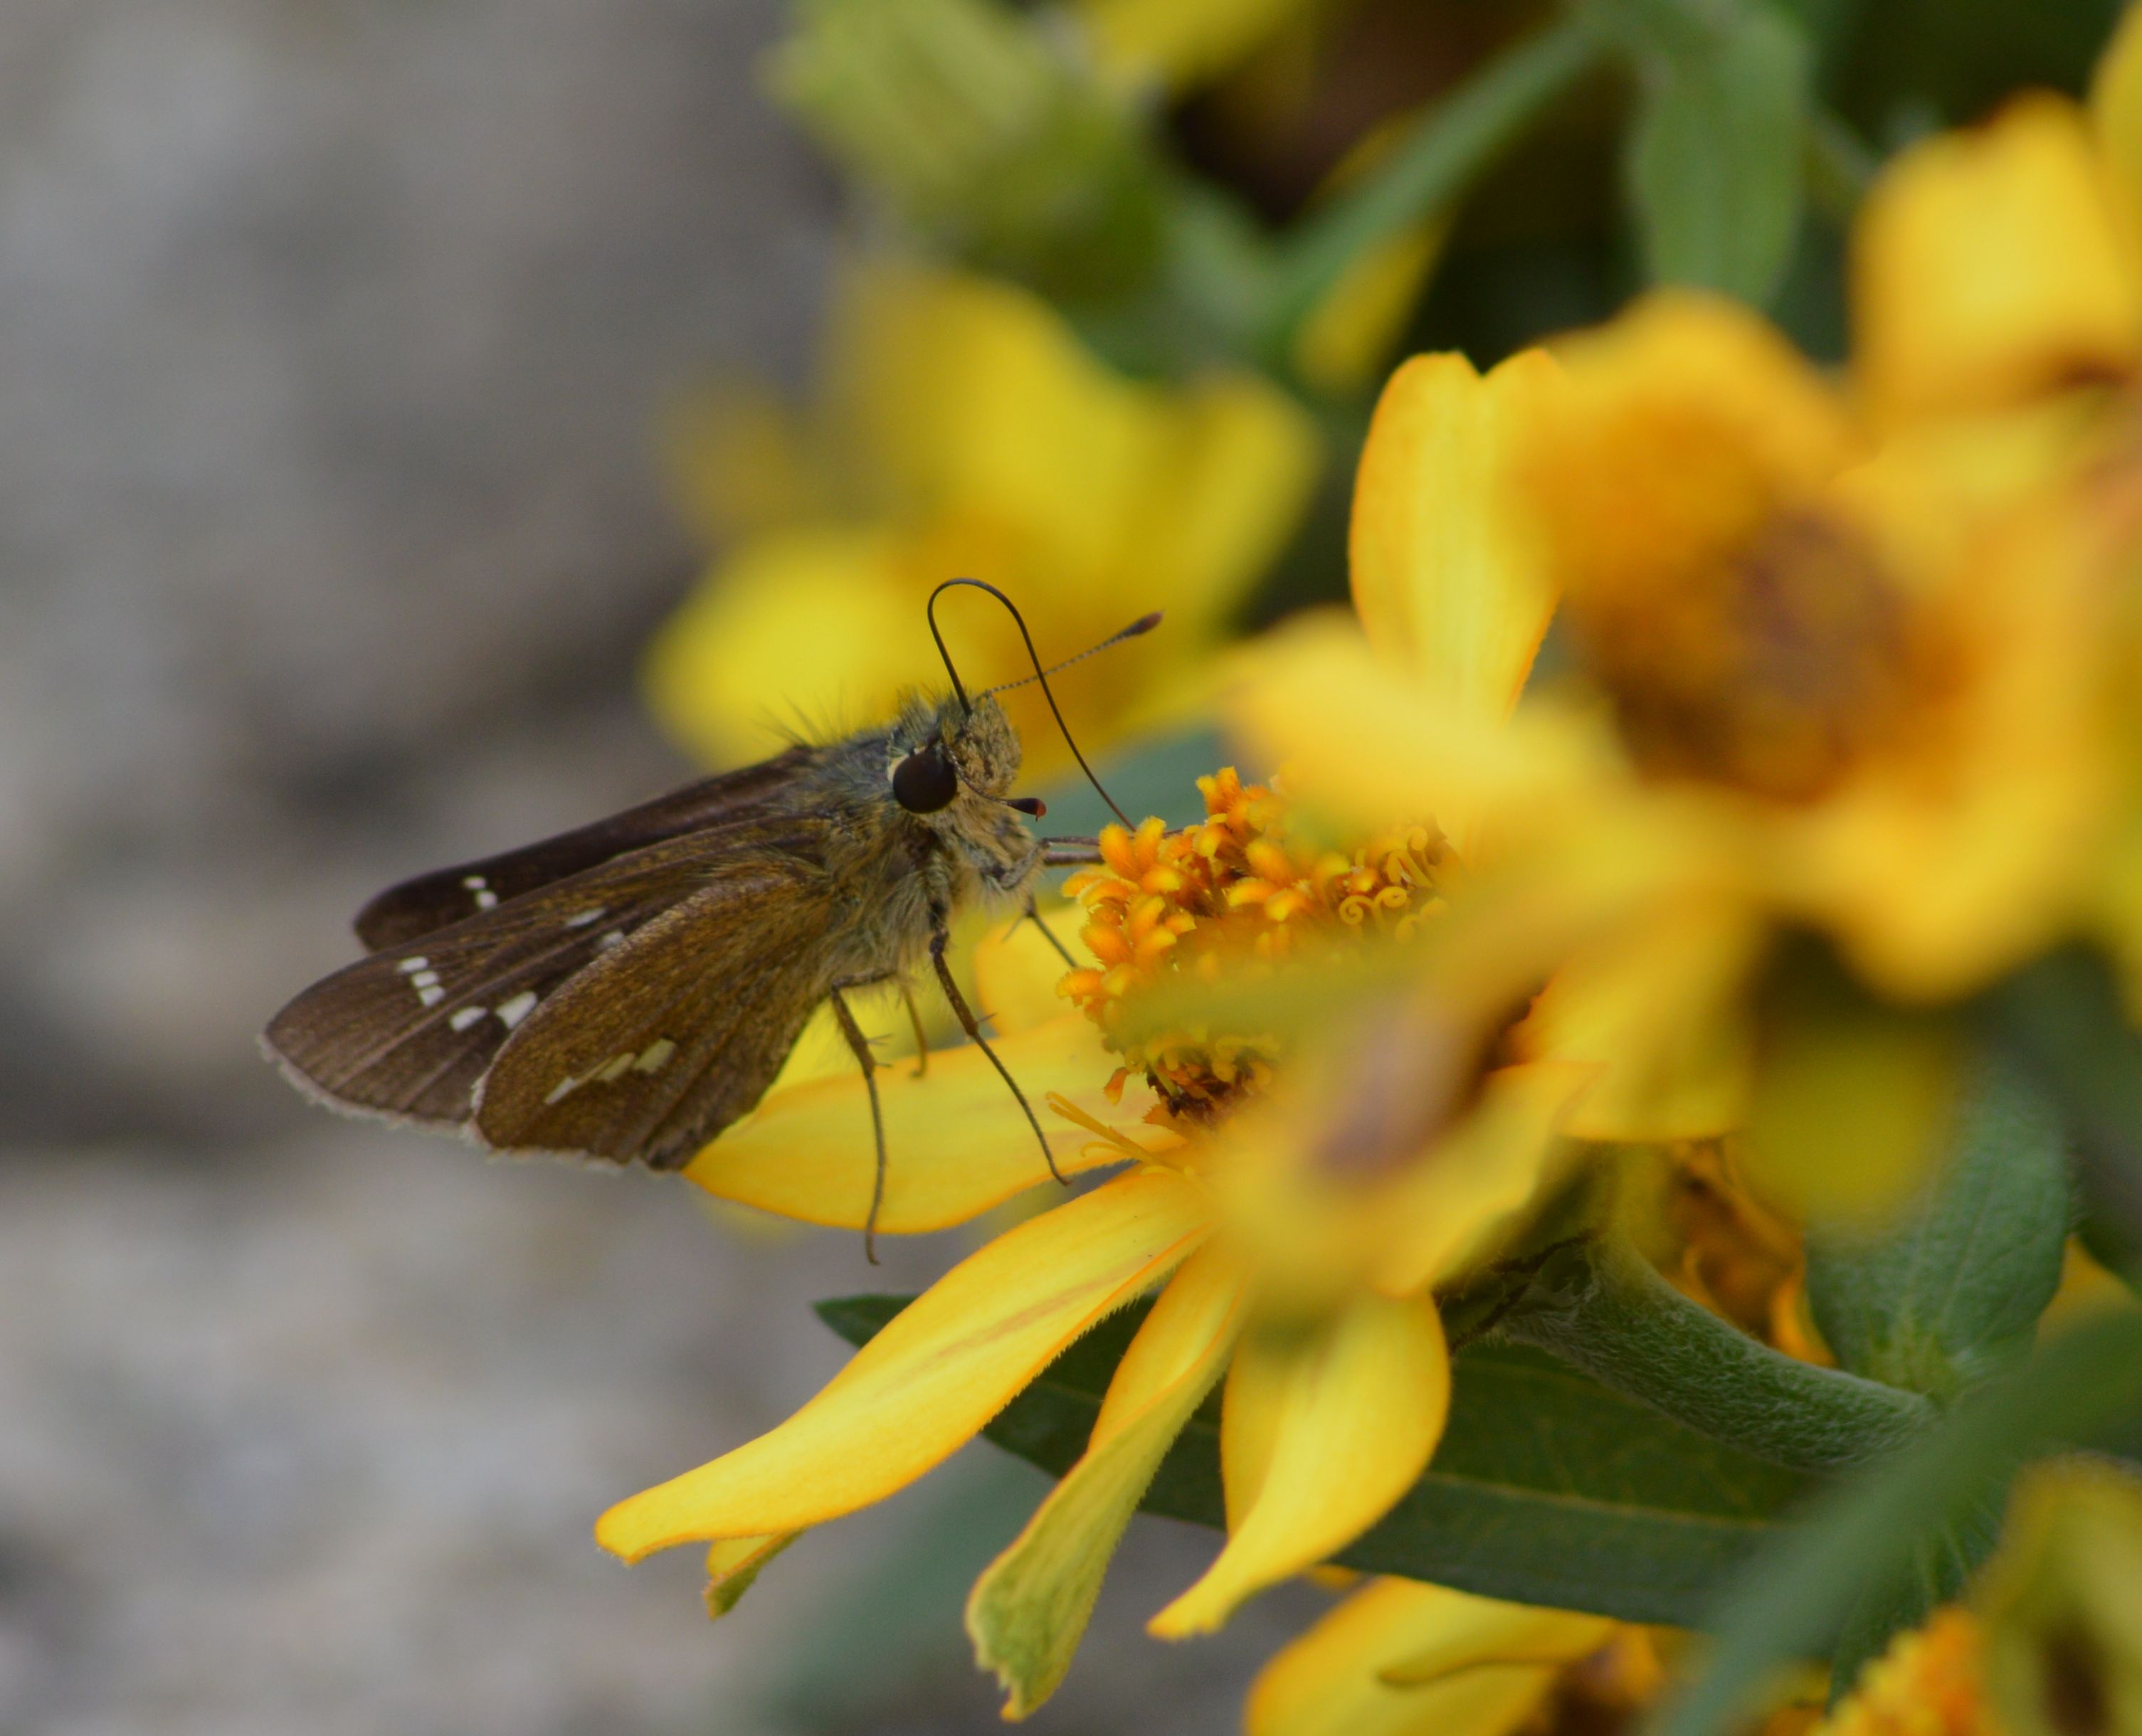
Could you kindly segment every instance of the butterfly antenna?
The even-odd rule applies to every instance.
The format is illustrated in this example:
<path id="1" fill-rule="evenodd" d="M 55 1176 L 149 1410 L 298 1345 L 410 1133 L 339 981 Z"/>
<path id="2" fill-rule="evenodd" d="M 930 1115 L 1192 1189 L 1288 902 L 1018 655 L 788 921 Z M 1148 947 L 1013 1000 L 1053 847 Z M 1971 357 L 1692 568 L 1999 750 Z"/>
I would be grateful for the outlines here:
<path id="1" fill-rule="evenodd" d="M 1031 685 L 1045 675 L 1054 675 L 1124 641 L 1152 630 L 1164 619 L 1160 612 L 1155 610 L 1082 652 L 1049 667 L 1045 672 L 998 684 L 975 697 L 980 699 Z"/>
<path id="2" fill-rule="evenodd" d="M 1038 681 L 1062 736 L 1084 775 L 1108 807 L 1126 827 L 1133 827 L 1133 823 L 1100 783 L 1073 737 L 1047 679 L 1051 670 L 1044 667 L 1024 619 L 1009 597 L 993 584 L 975 579 L 956 578 L 942 582 L 930 593 L 925 615 L 965 715 L 971 717 L 973 706 L 958 676 L 934 615 L 935 604 L 947 589 L 971 588 L 984 591 L 1002 604 L 1014 621 L 1034 668 L 1034 675 L 1009 684 L 1012 688 Z M 1126 639 L 1143 634 L 1157 624 L 1161 618 L 1157 613 L 1141 619 L 1106 640 L 1055 668 L 1059 669 Z M 988 689 L 982 697 L 1007 689 Z"/>

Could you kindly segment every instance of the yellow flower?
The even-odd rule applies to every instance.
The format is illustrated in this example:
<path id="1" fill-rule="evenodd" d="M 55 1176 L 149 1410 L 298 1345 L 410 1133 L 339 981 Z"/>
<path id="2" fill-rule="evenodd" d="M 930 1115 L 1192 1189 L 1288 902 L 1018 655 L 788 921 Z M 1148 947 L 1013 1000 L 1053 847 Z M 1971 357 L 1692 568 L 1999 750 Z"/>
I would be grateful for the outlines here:
<path id="1" fill-rule="evenodd" d="M 1906 1181 L 1936 1116 L 1947 1058 L 1937 1031 L 1876 1008 L 1836 1043 L 1819 1029 L 1775 1048 L 1751 1101 L 1747 989 L 1773 928 L 1821 931 L 1879 997 L 1925 1004 L 1961 996 L 2091 920 L 2112 797 L 2113 535 L 2085 501 L 2102 395 L 2012 360 L 1978 373 L 2007 383 L 1937 397 L 1940 369 L 1908 353 L 1899 227 L 1947 231 L 1920 196 L 1923 160 L 1909 154 L 1873 200 L 1862 308 L 1868 362 L 1840 391 L 1754 315 L 1729 303 L 1675 291 L 1651 295 L 1606 327 L 1478 377 L 1452 357 L 1409 362 L 1389 385 L 1363 459 L 1353 529 L 1359 634 L 1316 623 L 1259 654 L 1235 706 L 1249 738 L 1363 821 L 1396 809 L 1437 813 L 1475 872 L 1467 913 L 1498 946 L 1568 954 L 1521 1034 L 1520 1053 L 1590 1057 L 1606 1064 L 1571 1122 L 1585 1137 L 1631 1139 L 1720 1131 L 1756 1119 L 1780 1152 L 1826 1092 L 1828 1122 L 1851 1122 L 1835 1092 L 1883 1114 L 1888 1161 L 1833 1166 L 1828 1203 L 1871 1203 Z M 1406 629 L 1377 596 L 1377 573 L 1413 569 L 1464 597 L 1527 589 L 1543 620 L 1559 603 L 1575 668 L 1503 713 L 1408 668 Z M 2026 105 L 1991 130 L 2022 152 L 2045 114 Z M 1950 321 L 1963 376 L 1979 361 L 1962 313 Z M 1521 676 L 1530 642 L 1498 648 Z"/>
<path id="2" fill-rule="evenodd" d="M 1076 1164 L 1130 1163 L 1128 1171 L 1018 1226 L 957 1266 L 885 1329 L 821 1395 L 772 1433 L 613 1509 L 598 1536 L 629 1559 L 684 1541 L 709 1541 L 717 1602 L 785 1536 L 883 1497 L 956 1450 L 1092 1322 L 1141 1293 L 1160 1292 L 1111 1386 L 1087 1451 L 975 1590 L 968 1617 L 982 1660 L 1006 1680 L 1014 1716 L 1041 1704 L 1066 1670 L 1115 1544 L 1167 1447 L 1223 1374 L 1222 1452 L 1230 1535 L 1208 1573 L 1154 1619 L 1153 1631 L 1173 1638 L 1217 1627 L 1245 1597 L 1330 1557 L 1378 1520 L 1420 1476 L 1443 1430 L 1450 1365 L 1433 1295 L 1512 1235 L 1559 1171 L 1561 1115 L 1592 1069 L 1547 1059 L 1512 1065 L 1497 1045 L 1528 984 L 1504 979 L 1503 961 L 1467 955 L 1309 1035 L 1221 1028 L 1221 1014 L 1184 1029 L 1149 1031 L 1135 1014 L 1164 984 L 1242 991 L 1317 949 L 1397 948 L 1436 910 L 1458 857 L 1425 820 L 1339 850 L 1299 833 L 1286 800 L 1226 772 L 1203 782 L 1207 821 L 1186 831 L 1107 830 L 1099 866 L 1080 880 L 1095 964 L 1060 984 L 1080 1010 L 1004 1032 L 1000 1053 L 1059 1115 L 1093 1135 Z M 885 1109 L 891 1148 L 929 1150 L 911 1178 L 896 1155 L 881 1228 L 925 1228 L 990 1204 L 1035 1172 L 1029 1135 L 1006 1095 L 986 1092 L 978 1051 L 933 1057 L 928 1079 L 888 1079 Z M 869 1199 L 868 1111 L 858 1083 L 832 1076 L 789 1091 L 702 1156 L 690 1173 L 715 1192 L 822 1222 L 860 1223 Z M 1468 593 L 1411 593 L 1394 575 L 1381 594 L 1414 635 L 1419 658 L 1491 710 L 1508 709 L 1545 621 L 1539 596 L 1513 589 L 1508 619 Z M 1033 1005 L 1006 977 L 1024 969 L 1000 942 L 977 961 L 984 1002 L 994 1009 Z"/>
<path id="3" fill-rule="evenodd" d="M 1867 1667 L 1853 1692 L 1819 1728 L 1819 1736 L 2011 1736 L 1987 1702 L 1983 1674 L 1983 1637 L 1978 1623 L 1968 1610 L 1952 1606 L 1938 1610 L 1922 1629 L 1901 1635 L 1882 1657 Z"/>
<path id="4" fill-rule="evenodd" d="M 2070 1730 L 2126 1731 L 2142 1726 L 2142 1621 L 2134 1594 L 2142 1578 L 2142 1482 L 2113 1463 L 2082 1457 L 2039 1466 L 2021 1481 L 2011 1501 L 2003 1541 L 1972 1600 L 1984 1628 L 1984 1673 L 1987 1694 L 2011 1736 L 2060 1736 Z"/>
<path id="5" fill-rule="evenodd" d="M 1095 62 L 1113 81 L 1133 88 L 1154 85 L 1171 94 L 1180 94 L 1228 73 L 1315 7 L 1320 10 L 1326 0 L 1078 0 L 1075 9 Z"/>
<path id="6" fill-rule="evenodd" d="M 1088 1018 L 1088 1079 L 1143 1114 L 1128 1122 L 1052 1092 L 1052 1107 L 1096 1136 L 1081 1161 L 1134 1162 L 1132 1172 L 1024 1225 L 963 1263 L 872 1342 L 827 1390 L 773 1434 L 613 1509 L 599 1535 L 628 1557 L 682 1541 L 710 1541 L 717 1591 L 783 1536 L 889 1494 L 965 1442 L 1080 1330 L 1134 1294 L 1161 1294 L 1115 1377 L 1086 1452 L 974 1591 L 968 1617 L 981 1660 L 1004 1679 L 1015 1717 L 1041 1704 L 1067 1669 L 1111 1552 L 1163 1452 L 1223 1373 L 1222 1462 L 1230 1536 L 1210 1571 L 1152 1622 L 1168 1638 L 1217 1627 L 1244 1598 L 1343 1549 L 1409 1488 L 1432 1456 L 1449 1403 L 1449 1363 L 1432 1295 L 1515 1230 L 1557 1169 L 1558 1121 L 1592 1069 L 1545 1060 L 1510 1066 L 1494 1051 L 1524 983 L 1488 960 L 1484 986 L 1460 969 L 1419 994 L 1375 1007 L 1298 1058 L 1279 1033 L 1201 1024 L 1154 1033 L 1131 1015 L 1163 981 L 1239 991 L 1314 948 L 1372 939 L 1398 946 L 1440 906 L 1443 880 L 1463 866 L 1453 841 L 1425 821 L 1338 851 L 1298 836 L 1282 798 L 1225 772 L 1203 782 L 1206 823 L 1172 835 L 1157 822 L 1102 834 L 1103 865 L 1078 879 L 1095 964 L 1061 984 Z M 1370 553 L 1363 589 L 1386 620 L 1392 655 L 1444 678 L 1485 718 L 1508 712 L 1539 643 L 1550 599 L 1519 575 L 1488 597 L 1416 569 L 1380 566 Z M 754 1201 L 832 1221 L 862 1207 L 861 1091 L 831 1078 L 808 1088 L 822 1117 L 793 1152 L 778 1109 L 758 1118 L 754 1173 L 792 1190 L 780 1201 L 760 1181 Z M 931 1168 L 951 1177 L 972 1150 L 977 1201 L 1030 1157 L 1014 1112 L 999 1097 L 994 1147 L 984 1132 L 987 1102 L 962 1097 L 955 1142 L 938 1129 Z M 1060 1021 L 1007 1037 L 1063 1055 Z M 704 1186 L 729 1163 L 718 1145 L 693 1170 Z M 970 1054 L 958 1083 L 980 1083 Z"/>
<path id="7" fill-rule="evenodd" d="M 1377 1579 L 1356 1591 L 1267 1664 L 1251 1688 L 1245 1717 L 1246 1736 L 1503 1736 L 1538 1720 L 1574 1666 L 1616 1642 L 1617 1625 L 1604 1618 L 1530 1608 L 1399 1579 Z"/>
<path id="8" fill-rule="evenodd" d="M 883 715 L 901 688 L 944 679 L 922 620 L 923 599 L 946 575 L 972 573 L 1000 584 L 1021 604 L 1045 653 L 1069 656 L 1158 606 L 1168 614 L 1162 630 L 1067 670 L 1055 685 L 1073 730 L 1090 748 L 1182 707 L 1190 674 L 1226 634 L 1231 614 L 1293 530 L 1320 466 L 1320 441 L 1305 414 L 1275 387 L 1239 372 L 1214 372 L 1176 387 L 1132 382 L 1101 365 L 1041 300 L 1004 284 L 879 261 L 852 270 L 842 296 L 818 412 L 802 426 L 761 399 L 734 401 L 688 435 L 681 464 L 688 506 L 735 541 L 650 647 L 645 680 L 656 714 L 685 747 L 712 763 L 731 763 L 772 749 L 800 719 L 816 727 Z M 999 612 L 947 607 L 940 612 L 964 676 L 978 687 L 1025 673 L 1024 652 Z M 1033 769 L 1044 774 L 1068 762 L 1036 692 L 1005 695 Z"/>

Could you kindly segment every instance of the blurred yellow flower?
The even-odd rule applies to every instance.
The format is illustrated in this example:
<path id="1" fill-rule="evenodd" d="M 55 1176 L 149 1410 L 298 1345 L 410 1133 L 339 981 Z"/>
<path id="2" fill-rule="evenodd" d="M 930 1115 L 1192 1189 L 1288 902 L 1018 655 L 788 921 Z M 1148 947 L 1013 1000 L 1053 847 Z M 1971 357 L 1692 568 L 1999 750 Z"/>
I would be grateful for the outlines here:
<path id="1" fill-rule="evenodd" d="M 2013 1736 L 1989 1705 L 1985 1689 L 1982 1632 L 1974 1615 L 1960 1606 L 1938 1610 L 1923 1628 L 1899 1635 L 1883 1655 L 1868 1666 L 1850 1694 L 1819 1728 L 1819 1736 Z"/>
<path id="2" fill-rule="evenodd" d="M 1898 1635 L 1883 1655 L 1868 1664 L 1816 1736 L 2066 1736 L 2076 1731 L 2125 1732 L 2142 1726 L 2142 1628 L 2134 1595 L 2142 1569 L 2142 1483 L 2114 1462 L 2080 1457 L 2046 1462 L 2026 1472 L 2011 1493 L 2001 1546 L 1962 1603 L 1939 1607 L 1920 1628 Z"/>
<path id="3" fill-rule="evenodd" d="M 1071 655 L 1157 607 L 1167 612 L 1162 630 L 1065 671 L 1056 688 L 1074 732 L 1091 748 L 1197 703 L 1197 671 L 1296 525 L 1320 464 L 1320 439 L 1305 414 L 1276 387 L 1241 372 L 1217 372 L 1177 387 L 1129 381 L 1098 362 L 1044 302 L 1006 284 L 877 260 L 851 271 L 841 298 L 817 409 L 800 421 L 763 398 L 733 397 L 699 412 L 679 438 L 680 489 L 693 515 L 731 545 L 649 648 L 645 682 L 656 715 L 684 747 L 709 763 L 733 763 L 769 751 L 799 725 L 816 730 L 882 715 L 901 689 L 943 680 L 921 617 L 929 589 L 948 575 L 982 575 L 1009 591 L 1026 613 L 1046 655 Z M 998 612 L 947 608 L 940 612 L 962 673 L 980 686 L 1026 673 L 1016 633 Z M 1004 696 L 1034 772 L 1044 776 L 1069 761 L 1036 692 L 1029 689 Z"/>
<path id="4" fill-rule="evenodd" d="M 1891 262 L 1865 318 L 1875 362 L 1842 392 L 1750 312 L 1678 291 L 1655 293 L 1606 326 L 1478 379 L 1454 358 L 1421 358 L 1389 386 L 1363 460 L 1353 530 L 1359 634 L 1319 622 L 1260 653 L 1235 705 L 1249 739 L 1361 819 L 1399 810 L 1436 813 L 1477 872 L 1468 918 L 1497 924 L 1495 944 L 1573 949 L 1520 1033 L 1519 1053 L 1613 1058 L 1572 1116 L 1572 1131 L 1607 1140 L 1719 1131 L 1755 1119 L 1774 1156 L 1843 1122 L 1868 1136 L 1810 1182 L 1830 1206 L 1874 1203 L 1907 1181 L 1938 1119 L 1948 1054 L 1939 1030 L 1868 1002 L 1851 1027 L 1807 1020 L 1771 1047 L 1751 1099 L 1745 994 L 1770 925 L 1824 933 L 1877 995 L 1922 1004 L 1964 994 L 2090 920 L 2112 801 L 2111 538 L 2076 498 L 2096 441 L 2094 390 L 1930 401 L 1884 323 L 1911 274 Z M 1411 565 L 1459 594 L 1530 586 L 1541 621 L 1560 602 L 1573 674 L 1500 715 L 1406 668 L 1373 574 Z M 1873 250 L 1900 227 L 1941 227 L 1915 200 L 1918 159 L 1909 154 L 1873 200 Z M 2043 111 L 2026 106 L 1994 125 L 1994 141 L 2041 129 Z"/>

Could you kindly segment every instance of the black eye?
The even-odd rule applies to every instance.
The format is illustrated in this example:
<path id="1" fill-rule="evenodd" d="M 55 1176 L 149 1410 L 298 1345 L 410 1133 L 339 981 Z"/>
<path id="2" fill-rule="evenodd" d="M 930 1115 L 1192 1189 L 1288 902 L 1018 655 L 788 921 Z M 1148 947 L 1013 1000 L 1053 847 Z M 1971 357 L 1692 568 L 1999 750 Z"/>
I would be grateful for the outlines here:
<path id="1" fill-rule="evenodd" d="M 891 772 L 891 788 L 896 801 L 904 810 L 916 814 L 940 811 L 953 802 L 959 786 L 954 768 L 945 757 L 939 744 L 934 742 L 902 759 Z"/>

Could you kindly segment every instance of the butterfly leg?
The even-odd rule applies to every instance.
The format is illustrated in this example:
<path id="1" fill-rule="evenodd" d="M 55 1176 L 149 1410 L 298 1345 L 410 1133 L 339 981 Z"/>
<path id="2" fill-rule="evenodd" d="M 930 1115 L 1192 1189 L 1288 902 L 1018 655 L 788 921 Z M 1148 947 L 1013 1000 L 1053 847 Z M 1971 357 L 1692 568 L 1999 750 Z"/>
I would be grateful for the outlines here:
<path id="1" fill-rule="evenodd" d="M 1078 964 L 1055 933 L 1041 917 L 1034 898 L 1030 893 L 1026 900 L 1024 914 L 1025 919 L 1032 923 L 1062 959 L 1068 968 L 1074 969 L 1079 968 Z"/>
<path id="2" fill-rule="evenodd" d="M 926 1076 L 929 1055 L 928 1038 L 918 1004 L 906 978 L 900 978 L 900 991 L 909 1016 L 916 1046 L 916 1061 L 913 1076 L 919 1078 Z"/>
<path id="3" fill-rule="evenodd" d="M 875 1235 L 885 1193 L 887 1170 L 886 1148 L 879 1094 L 874 1077 L 879 1065 L 871 1052 L 869 1040 L 860 1027 L 839 988 L 831 990 L 829 999 L 843 1033 L 862 1071 L 871 1112 L 875 1146 L 876 1164 L 871 1200 L 865 1228 L 865 1247 L 867 1261 L 873 1265 L 879 1264 L 875 1252 Z"/>
<path id="4" fill-rule="evenodd" d="M 1057 1166 L 1044 1132 L 1023 1091 L 985 1038 L 975 1017 L 959 989 L 945 956 L 951 938 L 944 911 L 932 909 L 931 962 L 942 989 L 967 1037 L 982 1051 L 1013 1094 L 1035 1133 L 1051 1176 L 1061 1184 L 1067 1181 Z"/>

